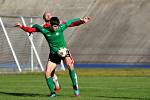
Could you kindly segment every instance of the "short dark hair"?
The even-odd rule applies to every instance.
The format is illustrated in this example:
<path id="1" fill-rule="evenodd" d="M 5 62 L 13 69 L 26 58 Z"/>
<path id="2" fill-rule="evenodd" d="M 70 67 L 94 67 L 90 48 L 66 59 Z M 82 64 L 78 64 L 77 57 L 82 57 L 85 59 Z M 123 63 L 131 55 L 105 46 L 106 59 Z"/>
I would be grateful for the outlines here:
<path id="1" fill-rule="evenodd" d="M 50 19 L 50 23 L 53 27 L 53 25 L 59 25 L 60 23 L 59 18 L 57 17 L 53 17 Z"/>

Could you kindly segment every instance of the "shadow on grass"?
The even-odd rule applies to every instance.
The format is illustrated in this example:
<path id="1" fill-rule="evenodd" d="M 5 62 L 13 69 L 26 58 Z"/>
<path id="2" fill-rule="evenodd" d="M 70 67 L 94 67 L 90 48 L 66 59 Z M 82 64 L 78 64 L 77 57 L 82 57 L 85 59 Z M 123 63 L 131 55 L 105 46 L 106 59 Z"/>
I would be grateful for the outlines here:
<path id="1" fill-rule="evenodd" d="M 4 92 L 0 92 L 0 94 L 8 95 L 15 96 L 29 97 L 50 97 L 47 95 L 42 94 L 38 94 L 34 93 L 36 94 L 32 93 L 18 93 Z M 59 96 L 65 96 L 63 95 L 56 95 Z"/>
<path id="2" fill-rule="evenodd" d="M 128 97 L 116 97 L 104 96 L 98 96 L 96 97 L 105 98 L 112 98 L 116 99 L 114 98 L 119 99 L 119 98 L 122 99 L 126 99 L 131 100 L 129 99 L 134 100 L 150 100 L 150 98 L 140 98 Z"/>

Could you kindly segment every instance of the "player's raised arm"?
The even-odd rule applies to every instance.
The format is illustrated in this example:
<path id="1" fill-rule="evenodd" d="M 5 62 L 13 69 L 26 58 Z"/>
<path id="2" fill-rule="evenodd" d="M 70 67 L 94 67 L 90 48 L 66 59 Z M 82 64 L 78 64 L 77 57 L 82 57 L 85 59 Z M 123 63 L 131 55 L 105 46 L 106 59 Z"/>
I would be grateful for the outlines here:
<path id="1" fill-rule="evenodd" d="M 72 22 L 71 26 L 70 24 L 69 27 L 72 27 L 81 25 L 90 21 L 90 17 L 84 17 L 84 18 L 78 21 Z"/>
<path id="2" fill-rule="evenodd" d="M 41 25 L 36 24 L 31 27 L 34 28 L 38 31 L 37 32 L 45 33 L 44 34 L 48 32 L 50 32 L 41 26 Z"/>
<path id="3" fill-rule="evenodd" d="M 82 20 L 79 18 L 74 18 L 76 19 L 71 19 L 66 22 L 65 25 L 68 27 L 74 22 Z"/>
<path id="4" fill-rule="evenodd" d="M 85 23 L 89 22 L 90 18 L 91 17 L 84 17 L 83 19 L 77 18 L 69 20 L 64 24 L 61 25 L 62 30 L 64 30 L 68 27 L 73 23 L 75 22 L 82 21 L 84 23 Z M 80 23 L 80 25 L 81 25 L 81 24 Z"/>
<path id="5" fill-rule="evenodd" d="M 32 27 L 25 26 L 19 23 L 16 23 L 15 27 L 19 27 L 20 28 L 26 32 L 32 33 L 33 32 L 37 32 L 36 28 L 32 28 Z"/>
<path id="6" fill-rule="evenodd" d="M 60 27 L 63 31 L 64 30 L 68 27 L 74 22 L 82 20 L 79 18 L 75 18 L 77 19 L 71 19 L 69 20 L 65 23 L 60 25 Z"/>
<path id="7" fill-rule="evenodd" d="M 69 20 L 65 23 L 67 26 L 68 28 L 71 24 L 75 24 L 76 22 L 76 26 L 78 24 L 79 25 L 80 23 L 81 25 L 81 20 L 83 24 L 84 23 L 86 23 L 90 21 L 90 17 L 85 17 L 81 19 L 79 18 Z"/>
<path id="8" fill-rule="evenodd" d="M 78 26 L 85 23 L 84 22 L 83 20 L 79 20 L 79 21 L 72 22 L 68 27 L 73 27 Z M 63 19 L 61 22 L 61 24 L 65 24 L 66 23 Z"/>

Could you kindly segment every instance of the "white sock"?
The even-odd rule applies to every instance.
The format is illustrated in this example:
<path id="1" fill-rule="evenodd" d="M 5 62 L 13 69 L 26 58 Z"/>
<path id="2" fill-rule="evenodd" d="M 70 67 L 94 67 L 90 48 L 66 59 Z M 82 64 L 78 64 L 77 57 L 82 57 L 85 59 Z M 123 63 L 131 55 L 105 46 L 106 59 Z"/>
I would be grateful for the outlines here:
<path id="1" fill-rule="evenodd" d="M 59 87 L 57 88 L 61 87 L 59 85 L 58 79 L 56 75 L 57 74 L 54 74 L 53 79 L 53 81 L 55 85 L 55 87 Z"/>

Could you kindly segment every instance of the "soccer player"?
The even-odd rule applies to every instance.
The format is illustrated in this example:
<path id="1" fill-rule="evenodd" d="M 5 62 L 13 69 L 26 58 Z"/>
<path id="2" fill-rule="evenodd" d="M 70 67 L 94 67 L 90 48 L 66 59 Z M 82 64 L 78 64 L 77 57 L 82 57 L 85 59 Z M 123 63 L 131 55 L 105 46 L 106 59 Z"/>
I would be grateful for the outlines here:
<path id="1" fill-rule="evenodd" d="M 74 93 L 75 96 L 80 96 L 78 86 L 77 77 L 73 64 L 69 62 L 70 58 L 70 51 L 67 49 L 66 44 L 66 40 L 65 42 L 63 31 L 69 27 L 73 22 L 82 20 L 80 18 L 74 19 L 68 21 L 64 24 L 60 24 L 60 22 L 58 18 L 56 17 L 52 17 L 50 20 L 51 27 L 47 29 L 46 29 L 41 26 L 37 24 L 33 25 L 33 28 L 36 28 L 36 30 L 42 33 L 45 37 L 49 45 L 50 51 L 50 52 L 47 65 L 46 68 L 45 74 L 46 78 L 47 84 L 51 92 L 50 98 L 51 97 L 55 97 L 56 95 L 55 91 L 54 90 L 54 85 L 53 80 L 52 78 L 55 72 L 56 64 L 59 64 L 61 60 L 62 59 L 67 65 L 72 82 Z M 89 19 L 89 17 L 85 17 L 83 20 L 86 22 L 89 22 L 85 20 L 90 20 Z"/>
<path id="2" fill-rule="evenodd" d="M 45 22 L 42 26 L 47 29 L 48 28 L 50 28 L 51 27 L 50 20 L 52 16 L 50 12 L 44 12 L 43 17 L 43 18 Z M 16 26 L 18 26 L 25 31 L 30 33 L 35 32 L 37 32 L 37 29 L 32 27 L 25 26 L 18 23 Z M 88 17 L 87 19 L 83 20 L 79 20 L 72 23 L 67 27 L 70 27 L 78 26 L 85 23 L 89 21 Z M 55 90 L 57 93 L 60 89 L 60 87 L 57 76 L 56 77 L 56 73 L 53 77 L 53 80 L 55 84 Z M 68 63 L 72 64 L 73 66 L 74 64 L 74 60 L 70 52 L 70 60 L 69 58 Z M 65 24 L 65 21 L 62 21 L 59 23 L 64 24 Z"/>

